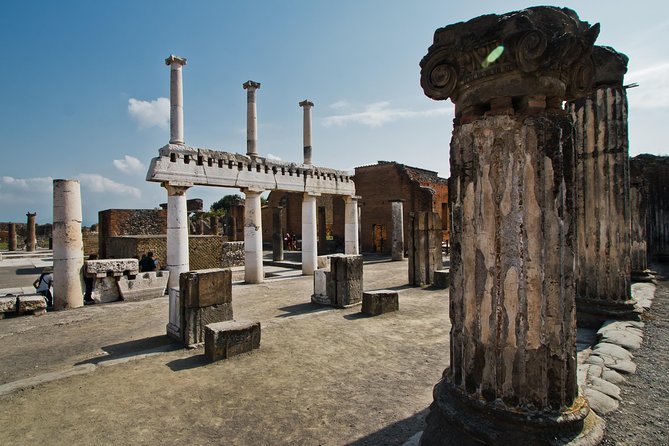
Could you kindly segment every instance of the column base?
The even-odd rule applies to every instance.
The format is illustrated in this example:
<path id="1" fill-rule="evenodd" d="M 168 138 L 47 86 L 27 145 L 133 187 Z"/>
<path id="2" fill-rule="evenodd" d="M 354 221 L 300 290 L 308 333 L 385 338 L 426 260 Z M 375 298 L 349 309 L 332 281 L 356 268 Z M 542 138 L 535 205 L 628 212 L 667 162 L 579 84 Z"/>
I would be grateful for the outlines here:
<path id="1" fill-rule="evenodd" d="M 585 399 L 580 395 L 571 408 L 564 412 L 522 411 L 512 412 L 499 406 L 495 402 L 491 403 L 470 399 L 445 378 L 435 386 L 433 402 L 426 420 L 427 425 L 419 444 L 423 446 L 477 446 L 486 445 L 505 446 L 534 445 L 562 445 L 585 446 L 599 444 L 603 437 L 605 422 L 590 410 Z"/>
<path id="2" fill-rule="evenodd" d="M 576 297 L 576 308 L 577 326 L 582 327 L 599 327 L 604 321 L 614 319 L 639 321 L 642 311 L 633 299 L 621 302 L 615 301 L 597 300 L 581 298 Z"/>
<path id="3" fill-rule="evenodd" d="M 172 323 L 168 323 L 166 326 L 166 332 L 167 336 L 176 341 L 180 343 L 184 342 L 183 341 L 181 337 L 180 328 Z"/>

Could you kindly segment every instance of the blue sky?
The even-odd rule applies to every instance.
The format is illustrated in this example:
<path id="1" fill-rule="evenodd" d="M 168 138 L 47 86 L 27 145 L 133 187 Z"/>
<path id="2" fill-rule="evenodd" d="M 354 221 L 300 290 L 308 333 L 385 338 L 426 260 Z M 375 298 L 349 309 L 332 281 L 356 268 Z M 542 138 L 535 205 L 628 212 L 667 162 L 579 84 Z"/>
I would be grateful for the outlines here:
<path id="1" fill-rule="evenodd" d="M 185 140 L 188 145 L 246 153 L 246 95 L 241 84 L 250 79 L 263 84 L 257 94 L 259 154 L 299 162 L 302 157 L 302 111 L 297 103 L 306 98 L 315 103 L 313 111 L 313 156 L 315 165 L 346 169 L 386 159 L 434 170 L 447 178 L 452 103 L 430 101 L 420 90 L 418 61 L 426 54 L 436 28 L 487 13 L 502 13 L 537 4 L 517 1 L 492 2 L 371 0 L 234 2 L 230 1 L 3 1 L 0 7 L 0 39 L 2 50 L 0 117 L 0 221 L 24 222 L 26 211 L 36 211 L 39 224 L 52 221 L 52 178 L 80 179 L 82 186 L 84 225 L 97 222 L 97 211 L 110 208 L 152 208 L 166 201 L 166 192 L 157 184 L 144 181 L 149 161 L 169 139 L 168 119 L 169 71 L 163 60 L 172 53 L 189 59 L 184 71 Z M 583 20 L 602 23 L 598 45 L 610 45 L 631 57 L 626 83 L 638 82 L 641 87 L 629 90 L 630 153 L 669 154 L 664 128 L 669 122 L 669 7 L 665 1 L 588 1 L 552 1 L 552 5 L 573 7 Z M 205 206 L 233 190 L 196 187 L 189 190 L 188 198 L 204 198 Z"/>

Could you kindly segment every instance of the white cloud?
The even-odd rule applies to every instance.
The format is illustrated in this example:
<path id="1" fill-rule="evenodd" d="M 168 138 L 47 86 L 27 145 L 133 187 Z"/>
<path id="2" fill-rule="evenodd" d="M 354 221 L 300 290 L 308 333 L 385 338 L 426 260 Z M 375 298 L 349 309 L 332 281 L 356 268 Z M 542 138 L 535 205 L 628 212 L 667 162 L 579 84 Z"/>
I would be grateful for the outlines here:
<path id="1" fill-rule="evenodd" d="M 353 111 L 348 113 L 330 116 L 323 119 L 323 123 L 324 127 L 339 126 L 355 123 L 375 127 L 381 126 L 386 123 L 400 119 L 449 115 L 453 113 L 453 106 L 447 106 L 429 110 L 416 111 L 412 110 L 390 108 L 390 103 L 386 101 L 366 105 L 363 111 Z"/>
<path id="2" fill-rule="evenodd" d="M 45 192 L 49 192 L 52 190 L 53 178 L 49 177 L 21 178 L 16 178 L 9 176 L 3 176 L 0 180 L 0 185 L 10 188 L 18 189 L 24 191 Z"/>
<path id="3" fill-rule="evenodd" d="M 78 178 L 83 186 L 93 192 L 102 193 L 106 193 L 118 195 L 128 195 L 137 198 L 141 198 L 141 192 L 138 188 L 120 183 L 98 174 L 80 174 Z"/>
<path id="4" fill-rule="evenodd" d="M 344 100 L 341 100 L 329 105 L 330 108 L 338 110 L 349 108 L 352 107 L 350 103 Z"/>
<path id="5" fill-rule="evenodd" d="M 625 83 L 638 83 L 640 86 L 628 90 L 628 96 L 630 103 L 633 107 L 646 109 L 669 108 L 669 62 L 664 62 L 654 65 L 625 75 Z"/>
<path id="6" fill-rule="evenodd" d="M 129 155 L 125 155 L 123 159 L 117 160 L 113 160 L 114 166 L 119 170 L 126 173 L 140 172 L 146 169 L 145 167 L 139 159 Z"/>
<path id="7" fill-rule="evenodd" d="M 140 129 L 156 126 L 164 129 L 168 128 L 170 116 L 170 102 L 168 98 L 161 97 L 151 101 L 146 101 L 130 98 L 128 102 L 128 111 L 130 115 L 139 125 Z"/>
<path id="8" fill-rule="evenodd" d="M 280 161 L 283 160 L 279 157 L 270 153 L 268 153 L 266 157 L 269 160 L 276 161 Z"/>

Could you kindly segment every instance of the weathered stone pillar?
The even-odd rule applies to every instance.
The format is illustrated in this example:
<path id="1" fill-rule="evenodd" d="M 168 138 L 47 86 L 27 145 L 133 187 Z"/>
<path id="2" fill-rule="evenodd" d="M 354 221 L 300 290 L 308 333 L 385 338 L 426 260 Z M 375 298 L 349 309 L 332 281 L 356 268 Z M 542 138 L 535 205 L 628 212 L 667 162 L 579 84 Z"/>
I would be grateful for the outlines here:
<path id="1" fill-rule="evenodd" d="M 511 445 L 530 444 L 563 444 L 573 440 L 595 445 L 603 436 L 603 427 L 577 388 L 575 301 L 573 270 L 573 160 L 572 123 L 560 104 L 581 94 L 591 85 L 593 66 L 590 53 L 599 29 L 580 21 L 572 10 L 546 7 L 536 7 L 499 16 L 490 15 L 438 29 L 427 55 L 421 62 L 421 83 L 426 95 L 434 99 L 451 99 L 457 106 L 450 154 L 451 176 L 448 198 L 453 210 L 450 299 L 450 366 L 434 389 L 434 398 L 421 445 L 469 444 Z"/>
<path id="2" fill-rule="evenodd" d="M 165 61 L 166 65 L 170 66 L 170 144 L 184 144 L 184 128 L 183 105 L 183 94 L 182 71 L 183 66 L 187 63 L 186 59 L 171 54 Z"/>
<path id="3" fill-rule="evenodd" d="M 359 255 L 359 228 L 358 205 L 358 197 L 346 196 L 344 197 L 345 203 L 345 225 L 344 229 L 345 243 L 345 254 L 352 255 Z"/>
<path id="4" fill-rule="evenodd" d="M 273 207 L 272 220 L 272 234 L 273 256 L 273 261 L 280 261 L 284 260 L 283 243 L 283 232 L 282 221 L 283 207 L 279 206 Z"/>
<path id="5" fill-rule="evenodd" d="M 197 213 L 196 230 L 196 234 L 199 235 L 203 235 L 205 231 L 204 218 L 203 213 L 199 212 Z"/>
<path id="6" fill-rule="evenodd" d="M 623 86 L 623 76 L 627 69 L 628 58 L 610 48 L 595 46 L 593 54 L 596 69 L 595 74 L 596 89 L 585 97 L 569 102 L 567 108 L 574 122 L 576 167 L 575 173 L 576 261 L 575 281 L 576 287 L 577 318 L 580 325 L 599 326 L 604 320 L 614 318 L 635 318 L 634 303 L 631 298 L 629 159 L 626 92 Z"/>
<path id="7" fill-rule="evenodd" d="M 304 160 L 304 164 L 311 165 L 312 163 L 312 153 L 311 130 L 311 108 L 315 105 L 306 99 L 298 104 L 303 108 L 303 130 Z"/>
<path id="8" fill-rule="evenodd" d="M 256 90 L 260 88 L 260 83 L 249 80 L 243 84 L 243 88 L 247 91 L 247 155 L 254 159 L 258 156 L 257 147 L 257 118 L 256 95 Z"/>
<path id="9" fill-rule="evenodd" d="M 317 207 L 317 252 L 324 256 L 327 252 L 326 248 L 327 244 L 327 234 L 326 215 L 326 211 L 325 207 Z"/>
<path id="10" fill-rule="evenodd" d="M 646 232 L 648 208 L 647 207 L 647 186 L 643 176 L 643 171 L 636 158 L 630 159 L 630 197 L 631 231 L 630 249 L 631 265 L 631 273 L 632 281 L 646 280 L 650 278 L 648 271 L 647 233 Z"/>
<path id="11" fill-rule="evenodd" d="M 217 216 L 210 216 L 210 224 L 212 235 L 219 235 L 219 217 Z"/>
<path id="12" fill-rule="evenodd" d="M 84 264 L 83 241 L 81 228 L 82 220 L 82 212 L 80 188 L 80 183 L 76 180 L 53 180 L 53 304 L 55 310 L 83 307 L 82 270 Z"/>
<path id="13" fill-rule="evenodd" d="M 391 217 L 392 225 L 391 253 L 393 261 L 399 261 L 404 260 L 404 247 L 403 214 L 403 200 L 391 200 L 392 213 Z"/>
<path id="14" fill-rule="evenodd" d="M 16 224 L 14 223 L 9 223 L 8 248 L 9 251 L 16 251 L 17 249 L 17 239 Z"/>
<path id="15" fill-rule="evenodd" d="M 438 213 L 428 212 L 410 212 L 408 226 L 408 281 L 410 285 L 419 286 L 426 286 L 434 283 L 434 272 L 443 268 L 442 251 L 441 247 L 442 237 L 441 221 Z"/>
<path id="16" fill-rule="evenodd" d="M 242 191 L 245 193 L 244 226 L 244 241 L 245 263 L 245 282 L 252 284 L 262 283 L 264 278 L 263 267 L 262 232 L 261 205 L 261 197 L 262 191 L 255 191 L 246 189 Z"/>
<path id="17" fill-rule="evenodd" d="M 302 252 L 302 273 L 305 275 L 313 275 L 317 265 L 317 256 L 318 254 L 316 241 L 317 237 L 316 212 L 316 196 L 311 194 L 306 193 L 303 195 L 302 210 L 302 242 L 301 246 Z"/>
<path id="18" fill-rule="evenodd" d="M 168 194 L 167 213 L 167 268 L 170 274 L 168 281 L 169 309 L 169 322 L 167 326 L 167 335 L 177 340 L 181 340 L 181 322 L 179 288 L 179 280 L 181 273 L 189 271 L 189 241 L 187 203 L 186 191 L 190 187 L 185 185 L 173 185 L 166 182 L 161 185 L 166 189 Z"/>
<path id="19" fill-rule="evenodd" d="M 27 214 L 27 230 L 26 245 L 25 250 L 30 252 L 35 251 L 36 247 L 36 213 L 32 213 L 28 212 Z"/>
<path id="20" fill-rule="evenodd" d="M 634 157 L 631 161 L 640 172 L 643 177 L 645 185 L 645 195 L 647 207 L 647 225 L 646 229 L 648 260 L 663 262 L 669 262 L 669 201 L 668 197 L 669 183 L 669 156 L 659 156 L 647 154 L 641 154 Z"/>

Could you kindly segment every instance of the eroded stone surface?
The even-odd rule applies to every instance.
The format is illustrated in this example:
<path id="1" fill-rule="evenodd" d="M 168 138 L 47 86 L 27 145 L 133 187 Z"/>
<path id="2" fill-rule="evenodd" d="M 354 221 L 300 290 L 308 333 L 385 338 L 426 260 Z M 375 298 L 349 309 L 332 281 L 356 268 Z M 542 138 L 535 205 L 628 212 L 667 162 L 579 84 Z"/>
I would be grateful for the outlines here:
<path id="1" fill-rule="evenodd" d="M 16 312 L 17 307 L 16 303 L 17 301 L 16 297 L 0 297 L 0 315 L 7 313 L 11 314 Z"/>
<path id="2" fill-rule="evenodd" d="M 209 324 L 205 328 L 205 355 L 209 361 L 215 361 L 227 358 L 259 348 L 261 337 L 261 326 L 260 322 L 245 321 L 231 321 Z"/>
<path id="3" fill-rule="evenodd" d="M 26 295 L 18 297 L 18 314 L 29 314 L 40 315 L 46 313 L 46 302 L 44 297 L 40 295 Z"/>
<path id="4" fill-rule="evenodd" d="M 169 276 L 169 271 L 155 271 L 137 274 L 133 280 L 125 276 L 119 278 L 117 283 L 121 297 L 125 301 L 137 301 L 161 297 L 165 294 Z"/>
<path id="5" fill-rule="evenodd" d="M 377 290 L 363 293 L 362 307 L 361 311 L 366 314 L 374 316 L 390 312 L 399 311 L 399 296 L 397 291 L 391 290 Z"/>
<path id="6" fill-rule="evenodd" d="M 98 303 L 105 303 L 114 302 L 120 300 L 121 296 L 119 288 L 117 277 L 109 277 L 103 276 L 103 277 L 94 279 L 94 283 L 93 290 L 91 294 L 91 298 Z"/>
<path id="7" fill-rule="evenodd" d="M 619 402 L 615 399 L 595 389 L 591 388 L 586 388 L 584 392 L 590 406 L 597 414 L 601 415 L 605 415 L 612 412 L 618 408 Z"/>
<path id="8" fill-rule="evenodd" d="M 86 277 L 99 278 L 110 276 L 135 275 L 139 273 L 139 267 L 138 260 L 133 258 L 126 259 L 114 259 L 92 260 L 86 260 L 84 263 L 84 273 Z"/>

